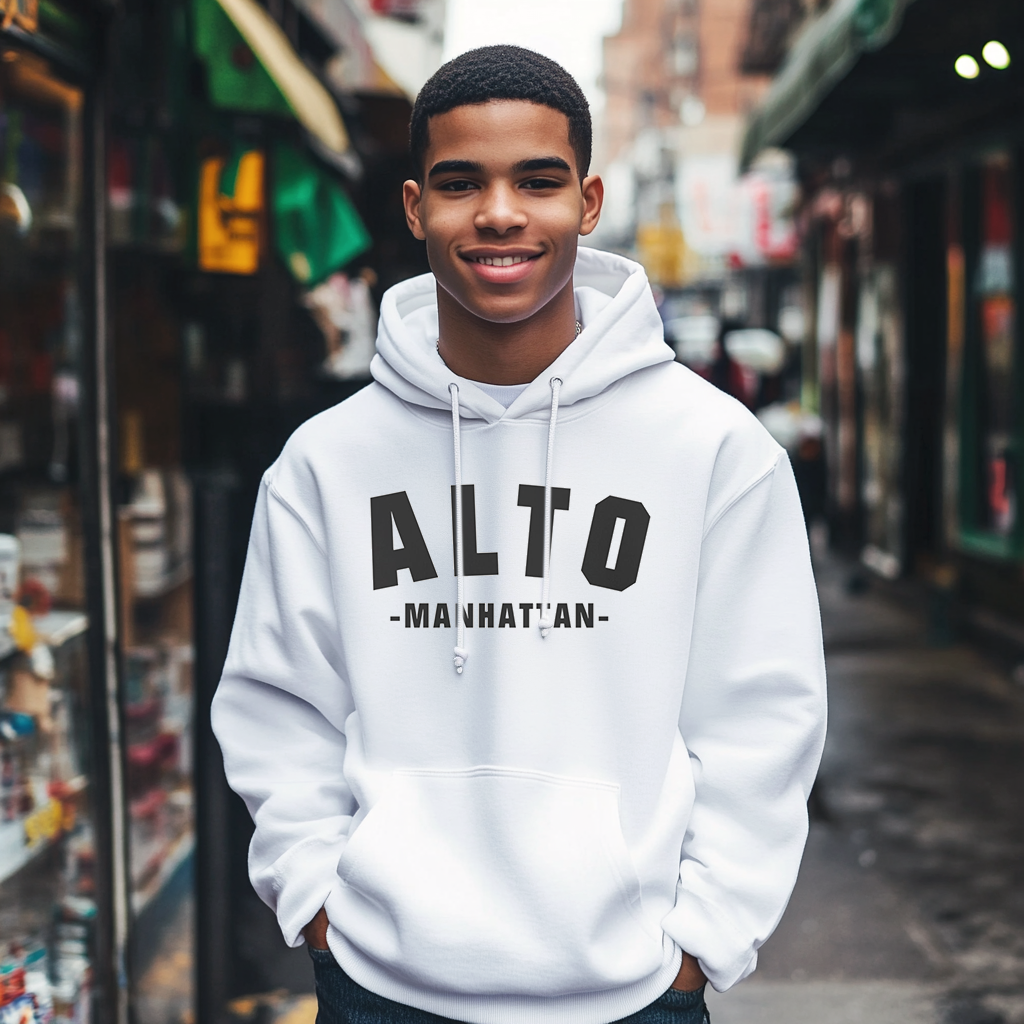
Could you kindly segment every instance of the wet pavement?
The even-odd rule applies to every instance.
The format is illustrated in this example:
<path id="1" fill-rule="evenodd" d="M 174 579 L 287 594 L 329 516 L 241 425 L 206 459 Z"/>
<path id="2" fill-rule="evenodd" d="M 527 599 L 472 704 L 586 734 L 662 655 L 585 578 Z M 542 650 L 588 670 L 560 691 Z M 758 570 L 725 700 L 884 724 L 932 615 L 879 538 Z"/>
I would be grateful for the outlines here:
<path id="1" fill-rule="evenodd" d="M 763 949 L 757 974 L 727 994 L 708 997 L 715 1024 L 1024 1024 L 1024 692 L 1005 667 L 967 646 L 931 647 L 925 618 L 872 587 L 850 587 L 851 569 L 827 560 L 818 566 L 829 676 L 831 730 L 812 803 L 812 828 L 798 886 L 780 927 Z"/>

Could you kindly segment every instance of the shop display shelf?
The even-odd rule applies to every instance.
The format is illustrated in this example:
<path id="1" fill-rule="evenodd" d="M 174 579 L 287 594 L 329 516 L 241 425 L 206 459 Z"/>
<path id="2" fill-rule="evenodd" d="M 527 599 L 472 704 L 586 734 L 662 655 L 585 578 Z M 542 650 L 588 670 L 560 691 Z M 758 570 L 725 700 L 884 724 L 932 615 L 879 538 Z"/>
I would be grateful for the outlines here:
<path id="1" fill-rule="evenodd" d="M 25 819 L 20 816 L 12 821 L 0 823 L 0 884 L 10 878 L 57 841 L 60 836 L 55 836 L 51 839 L 40 839 L 31 844 L 27 841 Z M 88 628 L 88 617 L 80 611 L 55 610 L 34 619 L 33 623 L 41 641 L 56 649 L 82 633 Z M 0 661 L 17 653 L 17 648 L 6 629 L 0 629 Z M 63 799 L 72 796 L 84 789 L 86 785 L 85 778 L 77 778 L 66 785 Z M 51 797 L 43 791 L 37 793 L 37 806 L 43 806 Z"/>
<path id="2" fill-rule="evenodd" d="M 195 845 L 194 832 L 190 829 L 169 846 L 159 868 L 146 885 L 132 894 L 132 908 L 135 916 L 141 915 L 167 883 L 181 864 L 193 853 Z"/>
<path id="3" fill-rule="evenodd" d="M 48 839 L 44 838 L 32 844 L 27 843 L 25 818 L 19 818 L 13 821 L 0 823 L 0 884 L 4 883 L 34 859 L 61 839 L 62 832 Z M 87 780 L 80 776 L 64 785 L 62 796 L 65 800 L 87 789 Z M 36 796 L 41 799 L 42 790 Z"/>
<path id="4" fill-rule="evenodd" d="M 32 860 L 51 846 L 53 841 L 44 840 L 30 846 L 26 843 L 24 822 L 21 819 L 0 824 L 0 885 L 14 875 Z"/>
<path id="5" fill-rule="evenodd" d="M 153 601 L 162 598 L 192 578 L 193 571 L 191 562 L 185 562 L 161 576 L 160 578 L 145 586 L 135 585 L 133 597 L 137 600 Z"/>
<path id="6" fill-rule="evenodd" d="M 85 613 L 75 610 L 55 610 L 33 619 L 33 624 L 42 642 L 51 647 L 58 647 L 84 632 L 88 627 L 88 618 Z M 17 648 L 7 629 L 0 629 L 0 661 L 17 653 Z"/>

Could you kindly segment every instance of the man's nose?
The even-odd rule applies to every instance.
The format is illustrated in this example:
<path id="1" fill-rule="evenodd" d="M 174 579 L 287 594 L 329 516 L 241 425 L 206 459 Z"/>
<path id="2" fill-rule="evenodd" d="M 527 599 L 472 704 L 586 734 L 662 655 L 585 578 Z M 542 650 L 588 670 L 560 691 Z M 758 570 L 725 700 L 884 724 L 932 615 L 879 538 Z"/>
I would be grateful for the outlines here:
<path id="1" fill-rule="evenodd" d="M 499 183 L 490 185 L 483 193 L 482 201 L 475 218 L 475 227 L 479 230 L 488 230 L 503 234 L 510 230 L 525 227 L 527 223 L 527 217 L 518 190 L 509 185 Z"/>

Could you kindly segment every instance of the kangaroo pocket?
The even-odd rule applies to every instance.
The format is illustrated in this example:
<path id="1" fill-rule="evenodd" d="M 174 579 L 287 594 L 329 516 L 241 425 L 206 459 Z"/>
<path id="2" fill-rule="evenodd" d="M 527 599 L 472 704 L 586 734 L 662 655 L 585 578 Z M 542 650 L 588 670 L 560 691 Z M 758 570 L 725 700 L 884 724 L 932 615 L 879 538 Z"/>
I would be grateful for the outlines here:
<path id="1" fill-rule="evenodd" d="M 424 985 L 464 994 L 525 994 L 551 996 L 613 988 L 647 977 L 662 965 L 661 930 L 643 924 L 640 908 L 640 886 L 623 839 L 618 816 L 618 786 L 533 772 L 485 767 L 462 771 L 401 771 L 352 836 L 338 865 L 344 887 L 336 893 L 331 916 L 350 942 L 391 971 Z"/>

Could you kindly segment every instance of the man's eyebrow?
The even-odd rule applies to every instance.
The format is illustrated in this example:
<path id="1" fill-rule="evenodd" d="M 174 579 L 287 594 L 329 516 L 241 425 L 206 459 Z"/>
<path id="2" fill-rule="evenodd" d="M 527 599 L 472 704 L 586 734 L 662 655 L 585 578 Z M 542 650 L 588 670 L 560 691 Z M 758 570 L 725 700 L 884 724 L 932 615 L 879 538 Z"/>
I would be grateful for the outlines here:
<path id="1" fill-rule="evenodd" d="M 440 161 L 431 167 L 428 173 L 428 177 L 433 177 L 437 175 L 448 173 L 482 173 L 484 169 L 482 164 L 468 160 L 452 159 Z"/>
<path id="2" fill-rule="evenodd" d="M 565 160 L 556 156 L 547 156 L 520 161 L 512 167 L 513 174 L 557 169 L 567 172 L 571 172 L 571 168 Z"/>

